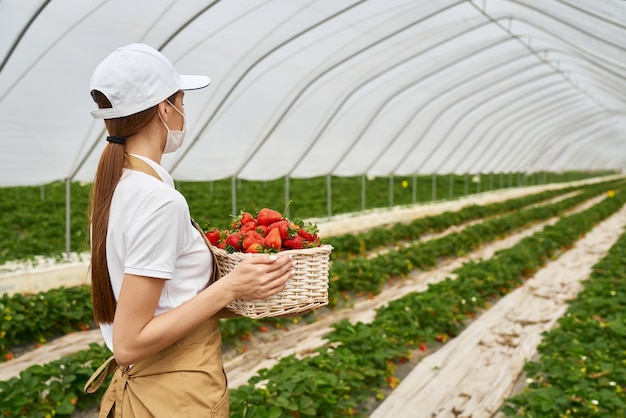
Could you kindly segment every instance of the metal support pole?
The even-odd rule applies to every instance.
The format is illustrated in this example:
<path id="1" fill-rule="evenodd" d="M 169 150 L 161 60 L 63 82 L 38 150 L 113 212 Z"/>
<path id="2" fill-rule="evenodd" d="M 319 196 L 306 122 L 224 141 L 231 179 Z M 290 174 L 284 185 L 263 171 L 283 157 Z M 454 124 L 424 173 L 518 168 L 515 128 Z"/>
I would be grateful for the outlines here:
<path id="1" fill-rule="evenodd" d="M 286 218 L 290 218 L 290 204 L 289 206 L 290 198 L 290 180 L 288 175 L 286 175 L 285 178 L 285 189 L 284 193 L 285 199 L 285 209 L 286 207 L 285 216 Z"/>
<path id="2" fill-rule="evenodd" d="M 330 174 L 328 174 L 326 178 L 327 199 L 327 216 L 330 217 L 332 216 L 332 179 Z"/>
<path id="3" fill-rule="evenodd" d="M 436 199 L 437 190 L 436 179 L 436 174 L 433 174 L 432 177 L 432 199 L 430 200 L 435 201 Z"/>
<path id="4" fill-rule="evenodd" d="M 362 175 L 361 178 L 361 209 L 363 212 L 366 208 L 366 175 Z"/>
<path id="5" fill-rule="evenodd" d="M 65 219 L 66 223 L 66 258 L 68 259 L 70 258 L 71 242 L 71 181 L 69 177 L 66 180 L 66 198 L 65 196 L 66 204 L 66 215 Z"/>

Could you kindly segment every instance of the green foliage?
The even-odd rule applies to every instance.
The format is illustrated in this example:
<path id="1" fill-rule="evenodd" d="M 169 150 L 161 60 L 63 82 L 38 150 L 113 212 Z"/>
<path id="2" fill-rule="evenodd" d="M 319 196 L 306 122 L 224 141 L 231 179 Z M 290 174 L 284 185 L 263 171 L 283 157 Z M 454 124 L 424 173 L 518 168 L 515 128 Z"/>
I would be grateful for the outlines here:
<path id="1" fill-rule="evenodd" d="M 0 265 L 12 260 L 33 260 L 36 255 L 61 258 L 66 250 L 66 182 L 55 182 L 44 186 L 12 187 L 0 188 L 0 211 L 3 215 L 0 221 Z M 413 177 L 397 177 L 392 179 L 393 190 L 388 177 L 380 177 L 365 181 L 365 203 L 361 199 L 362 177 L 331 177 L 332 215 L 355 212 L 368 209 L 432 201 L 432 176 L 415 177 L 417 187 L 415 197 L 413 193 Z M 254 212 L 264 207 L 284 209 L 287 200 L 291 200 L 290 218 L 316 218 L 328 216 L 326 176 L 306 179 L 290 179 L 290 197 L 285 199 L 285 179 L 269 181 L 254 181 L 236 180 L 236 213 L 241 209 Z M 176 182 L 177 188 L 187 198 L 193 218 L 219 228 L 226 228 L 230 220 L 232 201 L 231 178 L 212 182 Z M 79 253 L 88 251 L 87 205 L 91 184 L 73 182 L 71 186 L 71 224 L 70 251 Z M 533 178 L 533 182 L 562 182 L 612 173 L 568 173 L 564 175 L 542 173 L 527 177 L 519 174 L 501 175 L 484 175 L 483 178 L 508 177 L 509 181 L 493 181 L 489 186 L 493 190 L 505 187 L 525 185 Z M 442 184 L 437 188 L 435 199 L 449 199 L 482 191 L 474 185 L 465 189 L 467 176 L 453 176 L 453 188 L 451 194 L 448 187 L 450 176 L 438 176 L 435 181 Z M 411 184 L 406 188 L 402 187 L 403 180 Z"/>
<path id="2" fill-rule="evenodd" d="M 507 400 L 502 410 L 507 416 L 611 417 L 626 416 L 626 369 L 624 360 L 626 352 L 626 314 L 623 308 L 626 303 L 626 273 L 623 268 L 626 257 L 626 235 L 623 235 L 612 248 L 607 256 L 594 266 L 592 274 L 584 283 L 584 290 L 570 303 L 567 311 L 551 331 L 544 333 L 542 342 L 538 348 L 540 359 L 525 364 L 525 371 L 530 383 L 524 391 Z"/>

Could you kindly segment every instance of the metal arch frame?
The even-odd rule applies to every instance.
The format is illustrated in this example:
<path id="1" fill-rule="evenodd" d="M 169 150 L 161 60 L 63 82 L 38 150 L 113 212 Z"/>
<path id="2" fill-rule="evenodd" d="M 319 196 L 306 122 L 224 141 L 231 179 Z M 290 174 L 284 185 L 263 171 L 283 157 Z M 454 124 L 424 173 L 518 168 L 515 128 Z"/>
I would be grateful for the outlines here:
<path id="1" fill-rule="evenodd" d="M 509 18 L 535 29 L 541 33 L 549 36 L 558 40 L 560 44 L 569 46 L 572 51 L 576 51 L 580 55 L 585 56 L 587 60 L 593 63 L 600 62 L 605 66 L 611 66 L 626 69 L 626 66 L 619 62 L 612 62 L 603 56 L 595 54 L 591 51 L 581 49 L 578 45 L 567 39 L 555 33 L 550 31 L 523 17 L 518 16 L 506 15 Z M 535 38 L 544 40 L 545 39 L 537 35 Z M 534 38 L 530 35 L 523 35 L 532 38 Z"/>
<path id="2" fill-rule="evenodd" d="M 523 153 L 525 156 L 523 148 L 517 152 L 517 148 L 524 143 L 520 140 L 514 142 L 514 149 L 508 150 L 505 154 L 504 158 L 500 159 L 500 164 L 494 166 L 494 172 L 503 166 L 508 167 L 514 166 L 514 162 L 511 158 L 510 154 L 516 154 Z M 573 113 L 576 114 L 581 113 L 580 108 L 570 108 L 565 112 L 561 112 L 551 118 L 552 119 L 558 118 L 561 115 L 565 115 L 566 120 L 573 117 L 569 115 Z M 540 128 L 535 125 L 531 125 L 525 132 L 526 137 L 531 136 L 531 132 L 534 132 L 538 130 L 545 130 L 549 129 L 546 125 Z M 525 145 L 528 145 L 527 149 L 533 148 L 538 141 L 536 134 L 530 141 L 530 146 L 527 142 Z M 583 113 L 587 111 L 586 108 L 582 110 Z M 520 159 L 519 155 L 516 160 L 517 161 L 521 160 Z M 553 124 L 548 126 L 553 126 Z M 530 151 L 525 152 L 529 153 Z"/>
<path id="3" fill-rule="evenodd" d="M 449 86 L 445 90 L 438 91 L 436 95 L 428 100 L 412 113 L 391 138 L 392 138 L 389 143 L 391 146 L 410 125 L 421 112 L 435 101 L 441 99 L 450 92 L 478 78 L 498 69 L 521 59 L 526 59 L 530 56 L 526 54 L 521 54 L 497 64 L 489 68 L 484 69 L 477 72 L 468 77 L 463 79 L 457 83 Z M 387 146 L 372 162 L 365 170 L 365 174 L 368 174 L 372 168 L 389 149 Z"/>
<path id="4" fill-rule="evenodd" d="M 335 18 L 368 0 L 359 0 L 331 15 L 327 16 L 297 33 L 284 40 L 267 51 L 258 58 L 242 72 L 235 82 L 222 97 L 214 110 L 200 128 L 195 136 L 186 148 L 182 151 L 180 155 L 172 165 L 171 172 L 177 167 L 198 141 L 201 136 L 218 114 L 227 101 L 237 88 L 243 81 L 249 73 L 274 53 L 305 34 Z"/>
<path id="5" fill-rule="evenodd" d="M 569 164 L 564 164 L 564 167 L 572 167 L 576 168 L 578 165 L 578 163 L 574 163 L 573 159 L 574 160 L 575 160 L 577 155 L 583 152 L 587 152 L 584 147 L 581 147 L 581 148 L 574 152 L 571 158 L 572 162 L 568 165 Z M 613 135 L 611 135 L 611 139 L 610 140 L 612 141 L 618 139 Z M 588 162 L 589 158 L 588 157 L 580 159 L 583 161 L 587 160 Z M 602 159 L 599 155 L 596 159 Z M 605 134 L 603 137 L 606 136 Z M 608 126 L 607 129 L 609 128 Z"/>
<path id="6" fill-rule="evenodd" d="M 595 124 L 580 128 L 578 132 L 574 133 L 574 137 L 565 137 L 566 143 L 562 145 L 558 152 L 555 152 L 553 156 L 550 161 L 553 163 L 557 161 L 558 159 L 563 158 L 563 154 L 567 151 L 570 146 L 575 145 L 579 145 L 575 143 L 581 142 L 586 140 L 591 141 L 595 140 L 595 136 L 591 137 L 587 135 L 589 130 L 595 128 Z M 540 167 L 539 161 L 536 161 L 536 166 Z M 611 126 L 605 126 L 600 129 L 605 129 Z M 564 138 L 558 138 L 562 140 Z"/>
<path id="7" fill-rule="evenodd" d="M 573 146 L 581 146 L 584 144 L 576 144 L 586 139 L 588 132 L 580 132 L 580 133 L 572 138 L 567 140 L 567 143 L 562 146 L 561 149 L 563 151 L 556 152 L 554 157 L 550 163 L 554 164 L 560 159 L 568 159 L 563 156 L 567 150 Z M 595 141 L 600 132 L 605 130 L 612 129 L 616 129 L 615 125 L 606 125 L 601 127 L 588 141 Z M 588 130 L 596 128 L 592 125 L 587 128 Z M 572 154 L 571 150 L 569 154 Z"/>
<path id="8" fill-rule="evenodd" d="M 553 15 L 546 13 L 545 11 L 534 6 L 523 3 L 517 0 L 506 0 L 510 3 L 514 3 L 523 8 L 530 9 L 551 19 L 559 22 L 570 28 L 591 38 L 593 38 L 601 42 L 626 52 L 626 48 L 620 45 L 614 43 L 606 39 L 598 37 L 598 36 L 592 33 L 575 26 L 568 21 L 562 19 Z M 590 14 L 581 9 L 586 15 L 603 20 L 606 22 L 614 25 L 626 29 L 619 24 L 602 18 L 600 18 L 596 15 Z M 563 4 L 567 3 L 561 2 Z"/>
<path id="9" fill-rule="evenodd" d="M 334 171 L 344 160 L 354 148 L 374 121 L 384 110 L 388 104 L 398 96 L 418 84 L 438 73 L 444 68 L 451 65 L 455 65 L 464 60 L 473 57 L 477 54 L 485 51 L 503 43 L 510 41 L 507 37 L 501 39 L 481 47 L 461 57 L 454 58 L 453 60 L 439 65 L 439 67 L 422 76 L 416 80 L 412 80 L 408 83 L 390 94 L 374 112 L 352 142 L 351 146 L 347 147 L 345 152 L 339 158 L 331 170 Z M 401 61 L 371 77 L 358 85 L 346 94 L 335 110 L 323 125 L 322 128 L 315 137 L 312 144 L 316 143 L 327 128 L 343 108 L 350 98 L 354 95 L 361 89 L 392 69 L 407 62 L 415 59 L 421 55 L 442 45 L 462 35 L 482 27 L 489 23 L 485 23 L 465 30 L 441 41 L 425 49 L 406 59 Z M 306 155 L 306 153 L 294 165 L 289 174 L 293 172 Z"/>
<path id="10" fill-rule="evenodd" d="M 418 174 L 432 155 L 440 148 L 450 135 L 451 132 L 460 124 L 463 119 L 478 108 L 495 99 L 502 97 L 502 90 L 495 92 L 483 99 L 476 105 L 464 111 L 462 115 L 456 118 L 454 122 L 448 129 L 442 140 L 438 141 L 436 146 L 422 159 L 420 164 L 410 171 Z M 453 106 L 456 106 L 476 95 L 484 91 L 480 89 L 477 89 L 465 95 L 455 102 L 450 106 L 443 110 L 434 118 L 426 129 L 422 134 L 423 137 L 427 135 L 431 128 L 442 116 L 446 112 Z M 547 73 L 531 77 L 530 79 L 521 81 L 509 86 L 503 87 L 504 90 L 509 92 L 515 89 L 521 88 L 526 85 L 537 80 L 555 75 L 552 71 Z M 416 149 L 414 146 L 409 153 L 406 153 L 399 163 L 394 167 L 393 172 L 397 171 L 398 169 Z M 510 76 L 496 81 L 491 80 L 491 86 L 510 80 Z M 522 70 L 525 71 L 536 66 L 542 65 L 538 62 Z"/>
<path id="11" fill-rule="evenodd" d="M 578 92 L 570 90 L 563 90 L 558 96 L 534 109 L 524 112 L 523 116 L 517 118 L 512 122 L 501 127 L 494 133 L 483 158 L 467 164 L 476 166 L 476 172 L 495 172 L 491 167 L 498 160 L 501 153 L 514 154 L 513 150 L 504 151 L 504 147 L 510 143 L 514 144 L 508 147 L 509 148 L 518 146 L 522 143 L 521 139 L 513 142 L 512 137 L 523 138 L 527 136 L 526 132 L 532 129 L 537 124 L 541 124 L 557 115 L 563 113 L 558 104 L 571 99 L 573 94 L 578 94 Z M 495 143 L 503 141 L 502 147 L 498 148 Z M 530 124 L 528 119 L 535 119 L 536 124 Z M 579 97 L 576 101 L 587 100 L 583 97 Z M 537 118 L 537 111 L 541 112 L 541 116 Z M 493 150 L 488 157 L 485 155 L 491 150 Z M 513 131 L 512 135 L 503 133 Z M 502 121 L 497 121 L 491 128 Z M 478 166 L 479 161 L 484 163 Z M 458 166 L 454 170 L 459 171 Z"/>
<path id="12" fill-rule="evenodd" d="M 345 57 L 339 60 L 325 69 L 319 72 L 317 76 L 307 82 L 294 97 L 275 121 L 273 125 L 259 142 L 246 160 L 240 165 L 234 177 L 244 169 L 251 160 L 257 151 L 268 139 L 299 100 L 316 82 L 329 73 L 352 59 L 392 38 L 405 31 L 427 20 L 461 4 L 465 3 L 466 0 L 461 0 L 418 19 L 376 40 L 359 50 L 349 54 Z M 306 155 L 311 146 L 311 144 L 303 154 Z"/>
<path id="13" fill-rule="evenodd" d="M 563 43 L 569 45 L 574 49 L 582 52 L 582 50 L 578 48 L 571 42 L 547 30 L 524 18 L 518 16 L 506 15 L 506 17 L 525 23 L 537 29 L 542 33 L 546 33 L 558 39 Z M 525 36 L 531 39 L 531 35 L 517 35 L 513 33 L 508 29 L 503 27 L 496 19 L 479 8 L 473 3 L 471 3 L 477 10 L 496 25 L 513 37 L 519 38 L 521 36 Z M 609 107 L 599 102 L 593 97 L 570 80 L 568 80 L 572 86 L 590 97 L 590 99 L 596 102 L 600 105 L 608 108 Z M 531 52 L 531 53 L 536 54 L 533 48 L 523 43 L 521 44 Z M 604 61 L 607 61 L 603 58 L 598 58 Z"/>
<path id="14" fill-rule="evenodd" d="M 529 170 L 532 170 L 534 166 L 536 166 L 538 161 L 560 141 L 567 138 L 570 134 L 571 128 L 580 124 L 580 122 L 585 121 L 585 122 L 589 119 L 595 119 L 598 117 L 602 116 L 605 111 L 600 111 L 593 113 L 584 113 L 586 117 L 582 119 L 576 118 L 571 125 L 559 126 L 555 129 L 549 132 L 545 132 L 541 137 L 545 139 L 540 150 L 527 164 L 529 166 Z M 576 129 L 584 129 L 582 127 Z"/>
<path id="15" fill-rule="evenodd" d="M 583 109 L 572 109 L 575 114 L 586 115 L 583 118 L 575 119 L 569 124 L 564 127 L 562 123 L 555 126 L 549 130 L 545 129 L 541 134 L 534 139 L 533 143 L 538 144 L 545 143 L 545 141 L 558 135 L 563 135 L 573 130 L 580 129 L 580 126 L 590 120 L 595 120 L 601 116 L 603 112 L 601 110 L 590 114 Z M 517 159 L 517 166 L 512 164 L 513 167 L 517 167 L 517 171 L 528 170 L 532 159 L 537 153 L 526 152 L 525 154 Z M 572 120 L 572 117 L 567 116 L 566 120 Z"/>
<path id="16" fill-rule="evenodd" d="M 555 158 L 552 159 L 551 162 L 555 162 L 567 149 L 567 148 L 571 145 L 566 143 L 566 144 L 562 146 L 560 150 L 554 153 L 555 154 Z M 600 121 L 600 123 L 604 123 L 608 120 L 607 119 L 603 119 L 605 120 Z M 604 127 L 614 127 L 614 123 L 613 125 L 607 125 Z M 594 126 L 590 127 L 588 128 L 590 129 L 594 128 L 592 127 Z"/>
<path id="17" fill-rule="evenodd" d="M 52 0 L 45 0 L 40 6 L 37 10 L 31 17 L 26 24 L 19 33 L 17 37 L 9 49 L 7 53 L 4 58 L 0 64 L 0 74 L 9 60 L 24 36 L 38 17 L 48 5 Z"/>
<path id="18" fill-rule="evenodd" d="M 534 88 L 530 93 L 523 93 L 521 99 L 512 98 L 505 104 L 499 107 L 493 112 L 487 112 L 482 117 L 477 120 L 473 121 L 473 125 L 465 133 L 462 139 L 458 141 L 457 146 L 462 145 L 485 120 L 489 118 L 495 119 L 495 122 L 491 123 L 487 129 L 488 131 L 497 123 L 505 121 L 510 124 L 509 119 L 512 115 L 516 115 L 520 106 L 527 107 L 526 102 L 533 100 L 534 105 L 538 99 L 533 98 L 534 94 L 542 93 L 546 95 L 545 89 L 554 86 L 558 87 L 562 81 L 558 80 L 550 83 L 546 86 Z M 537 114 L 538 109 L 534 106 L 528 108 L 527 113 Z M 516 108 L 506 113 L 506 117 L 498 115 L 508 108 L 514 106 Z M 457 172 L 462 161 L 459 158 L 459 163 L 450 171 Z M 454 149 L 445 159 L 451 159 L 454 154 L 459 148 Z M 473 153 L 477 151 L 477 147 L 474 147 L 466 157 L 469 158 Z M 480 144 L 486 137 L 484 132 L 477 144 Z M 442 169 L 443 162 L 433 171 L 437 172 Z M 519 115 L 515 120 L 516 121 L 520 119 Z M 565 91 L 566 86 L 563 86 L 563 91 Z M 544 99 L 543 96 L 540 100 Z M 476 172 L 480 172 L 478 169 Z"/>
<path id="19" fill-rule="evenodd" d="M 528 118 L 536 118 L 539 111 L 543 116 L 547 111 L 551 114 L 561 110 L 551 111 L 546 110 L 569 98 L 573 94 L 577 94 L 577 92 L 570 90 L 558 83 L 552 83 L 541 90 L 535 90 L 532 94 L 542 93 L 543 95 L 537 98 L 527 97 L 533 100 L 533 107 L 523 110 L 528 106 L 523 102 L 509 111 L 503 116 L 496 119 L 481 135 L 481 141 L 490 136 L 492 140 L 488 141 L 481 154 L 474 158 L 474 162 L 469 162 L 465 165 L 476 166 L 480 161 L 485 162 L 481 167 L 476 167 L 476 172 L 484 172 L 484 166 L 492 160 L 485 158 L 490 149 L 494 149 L 495 142 L 501 140 L 503 132 L 520 124 L 525 124 Z M 459 169 L 464 162 L 460 161 L 449 171 L 456 173 L 463 170 Z M 473 153 L 477 151 L 477 147 L 472 150 L 472 154 L 466 156 L 465 161 L 469 160 Z M 556 87 L 559 91 L 545 90 L 551 87 Z M 505 125 L 497 129 L 495 134 L 490 134 L 499 125 Z M 543 102 L 548 99 L 552 99 L 550 101 L 537 106 L 538 103 Z M 514 114 L 516 117 L 511 123 L 510 120 Z M 567 94 L 566 98 L 561 96 Z M 466 134 L 466 137 L 470 136 Z"/>
<path id="20" fill-rule="evenodd" d="M 519 159 L 519 153 L 518 148 L 523 145 L 530 145 L 523 140 L 531 135 L 531 133 L 539 129 L 547 129 L 546 124 L 548 121 L 552 121 L 560 115 L 572 113 L 575 109 L 570 107 L 565 111 L 558 107 L 561 102 L 571 101 L 569 93 L 576 94 L 580 93 L 574 90 L 565 90 L 553 101 L 547 103 L 545 107 L 552 110 L 543 111 L 539 120 L 534 123 L 530 124 L 525 128 L 516 128 L 521 124 L 528 124 L 527 117 L 533 118 L 533 114 L 528 114 L 522 119 L 515 120 L 513 124 L 509 125 L 506 129 L 517 129 L 513 134 L 508 136 L 504 146 L 499 149 L 488 159 L 483 159 L 489 163 L 483 164 L 478 170 L 487 170 L 487 164 L 493 166 L 492 162 L 498 160 L 505 166 L 511 166 L 513 157 Z M 587 97 L 581 96 L 576 101 L 586 101 Z M 489 171 L 497 171 L 497 168 L 490 168 Z M 505 146 L 508 144 L 513 144 L 508 147 Z"/>

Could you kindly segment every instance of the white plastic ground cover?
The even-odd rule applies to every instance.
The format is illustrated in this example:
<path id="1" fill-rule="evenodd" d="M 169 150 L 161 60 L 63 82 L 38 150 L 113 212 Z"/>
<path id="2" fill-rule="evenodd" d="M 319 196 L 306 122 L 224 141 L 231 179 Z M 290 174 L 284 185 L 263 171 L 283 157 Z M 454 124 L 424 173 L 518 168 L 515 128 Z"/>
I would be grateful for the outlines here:
<path id="1" fill-rule="evenodd" d="M 231 177 L 258 180 L 336 175 L 391 175 L 603 169 L 618 169 L 625 166 L 626 116 L 626 2 L 614 0 L 158 0 L 148 2 L 137 0 L 2 0 L 0 4 L 0 185 L 35 185 L 63 179 L 91 181 L 104 140 L 103 121 L 94 121 L 88 112 L 95 108 L 88 91 L 90 75 L 99 61 L 118 46 L 140 41 L 160 49 L 182 73 L 204 73 L 213 79 L 210 88 L 185 95 L 189 133 L 183 149 L 162 162 L 177 180 L 215 180 Z"/>

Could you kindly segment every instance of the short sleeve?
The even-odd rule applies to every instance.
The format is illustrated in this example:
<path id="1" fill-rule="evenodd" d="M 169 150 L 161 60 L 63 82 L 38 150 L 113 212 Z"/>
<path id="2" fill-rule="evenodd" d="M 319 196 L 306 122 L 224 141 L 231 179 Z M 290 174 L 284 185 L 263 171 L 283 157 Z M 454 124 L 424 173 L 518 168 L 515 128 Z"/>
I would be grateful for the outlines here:
<path id="1" fill-rule="evenodd" d="M 125 235 L 127 254 L 124 272 L 129 274 L 166 279 L 172 279 L 176 264 L 176 260 L 183 250 L 184 244 L 188 238 L 190 217 L 188 206 L 183 196 L 177 190 L 167 187 L 162 187 L 152 191 L 139 206 L 136 213 L 132 217 Z"/>

